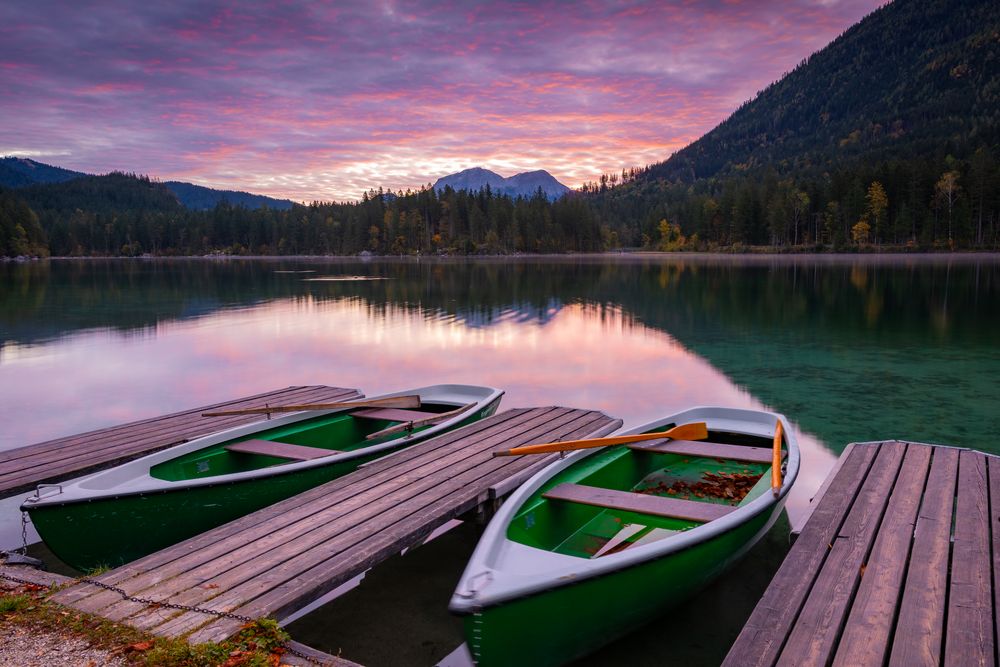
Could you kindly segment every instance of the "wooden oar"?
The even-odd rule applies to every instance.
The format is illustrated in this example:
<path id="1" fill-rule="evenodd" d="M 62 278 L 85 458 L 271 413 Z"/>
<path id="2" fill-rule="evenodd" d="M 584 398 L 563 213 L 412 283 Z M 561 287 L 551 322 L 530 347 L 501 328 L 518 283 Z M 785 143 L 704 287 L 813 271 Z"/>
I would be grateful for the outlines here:
<path id="1" fill-rule="evenodd" d="M 386 428 L 366 436 L 367 440 L 376 439 L 391 434 L 403 431 L 411 430 L 413 427 L 438 422 L 454 416 L 475 406 L 475 403 L 470 403 L 454 410 L 415 420 L 404 422 L 391 427 Z"/>
<path id="2" fill-rule="evenodd" d="M 776 497 L 779 495 L 782 484 L 781 459 L 782 458 L 781 449 L 783 437 L 783 427 L 781 421 L 778 419 L 774 434 L 771 482 L 773 492 Z"/>
<path id="3" fill-rule="evenodd" d="M 295 412 L 313 410 L 323 410 L 370 407 L 393 408 L 420 408 L 421 404 L 419 395 L 407 395 L 403 396 L 376 399 L 363 399 L 331 403 L 304 404 L 296 405 L 266 406 L 231 410 L 204 412 L 201 416 L 222 416 L 256 414 L 266 414 L 284 412 Z"/>
<path id="4" fill-rule="evenodd" d="M 633 443 L 667 438 L 681 440 L 700 440 L 708 437 L 707 425 L 703 422 L 697 422 L 677 426 L 666 431 L 633 435 L 615 436 L 600 438 L 568 441 L 529 445 L 493 452 L 493 457 L 555 452 Z"/>

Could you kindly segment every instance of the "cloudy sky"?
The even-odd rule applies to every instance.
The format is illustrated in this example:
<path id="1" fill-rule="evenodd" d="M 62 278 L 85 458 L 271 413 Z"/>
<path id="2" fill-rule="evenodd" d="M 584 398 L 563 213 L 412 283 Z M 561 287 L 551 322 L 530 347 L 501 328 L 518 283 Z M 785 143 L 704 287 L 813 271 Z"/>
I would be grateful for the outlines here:
<path id="1" fill-rule="evenodd" d="M 660 161 L 713 127 L 747 99 L 882 3 L 875 0 L 683 0 L 668 2 L 350 2 L 246 1 L 4 0 L 0 14 L 0 155 L 19 155 L 89 173 L 122 170 L 299 200 L 354 200 L 367 188 L 413 189 L 459 169 L 482 165 L 505 175 L 543 167 L 572 188 L 607 172 Z"/>

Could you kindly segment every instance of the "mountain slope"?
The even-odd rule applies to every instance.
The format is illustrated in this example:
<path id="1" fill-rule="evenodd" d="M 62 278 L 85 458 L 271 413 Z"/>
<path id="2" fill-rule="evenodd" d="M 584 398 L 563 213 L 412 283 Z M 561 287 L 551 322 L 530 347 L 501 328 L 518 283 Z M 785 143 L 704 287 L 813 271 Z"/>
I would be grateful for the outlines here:
<path id="1" fill-rule="evenodd" d="M 234 206 L 242 206 L 252 209 L 266 207 L 282 210 L 288 210 L 293 206 L 293 202 L 240 191 L 214 189 L 185 182 L 169 181 L 163 184 L 173 193 L 183 206 L 197 210 L 205 210 L 213 208 L 221 202 L 225 201 Z M 3 157 L 0 161 L 0 187 L 15 188 L 64 182 L 93 175 L 69 170 L 35 161 L 27 158 Z"/>
<path id="2" fill-rule="evenodd" d="M 435 192 L 450 187 L 456 191 L 463 190 L 475 192 L 489 187 L 492 192 L 513 197 L 532 197 L 540 188 L 549 200 L 557 199 L 571 190 L 544 170 L 523 172 L 507 178 L 487 169 L 476 167 L 440 178 L 432 185 Z"/>
<path id="3" fill-rule="evenodd" d="M 993 0 L 898 0 L 875 11 L 743 106 L 713 130 L 666 161 L 651 167 L 639 179 L 691 180 L 741 172 L 768 165 L 782 172 L 867 158 L 908 157 L 943 148 L 962 153 L 977 145 L 996 145 L 1000 126 L 1000 4 Z"/>
<path id="4" fill-rule="evenodd" d="M 209 210 L 224 201 L 234 206 L 243 206 L 250 209 L 255 209 L 265 207 L 282 210 L 292 209 L 293 201 L 273 198 L 241 191 L 221 190 L 200 186 L 184 182 L 168 181 L 163 184 L 174 193 L 185 207 L 197 210 Z"/>
<path id="5" fill-rule="evenodd" d="M 17 188 L 37 183 L 54 183 L 63 182 L 88 175 L 83 173 L 69 170 L 37 162 L 31 159 L 14 157 L 2 157 L 0 161 L 0 187 Z"/>

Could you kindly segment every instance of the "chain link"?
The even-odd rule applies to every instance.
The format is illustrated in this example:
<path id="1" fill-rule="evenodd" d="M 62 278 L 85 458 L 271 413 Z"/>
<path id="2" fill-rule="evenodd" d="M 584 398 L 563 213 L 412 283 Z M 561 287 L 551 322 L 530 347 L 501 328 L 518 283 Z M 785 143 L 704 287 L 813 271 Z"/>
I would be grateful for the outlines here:
<path id="1" fill-rule="evenodd" d="M 33 586 L 37 586 L 41 585 L 47 587 L 47 584 L 40 584 L 36 581 L 33 581 L 16 577 L 2 572 L 0 572 L 0 578 L 2 578 L 16 583 L 29 585 Z"/>
<path id="2" fill-rule="evenodd" d="M 22 545 L 19 551 L 22 556 L 27 556 L 28 539 L 27 535 L 28 531 L 29 518 L 27 512 L 23 510 L 21 512 L 21 521 Z"/>
<path id="3" fill-rule="evenodd" d="M 82 583 L 87 583 L 118 594 L 125 600 L 135 602 L 154 607 L 162 607 L 184 611 L 188 611 L 237 620 L 247 623 L 254 622 L 255 618 L 230 612 L 214 610 L 205 608 L 143 598 L 130 595 L 121 588 L 87 577 L 76 580 Z"/>

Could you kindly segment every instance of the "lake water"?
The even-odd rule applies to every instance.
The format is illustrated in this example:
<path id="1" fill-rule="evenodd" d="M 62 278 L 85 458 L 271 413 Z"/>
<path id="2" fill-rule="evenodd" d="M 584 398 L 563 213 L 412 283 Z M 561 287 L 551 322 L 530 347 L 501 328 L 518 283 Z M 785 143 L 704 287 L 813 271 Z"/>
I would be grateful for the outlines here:
<path id="1" fill-rule="evenodd" d="M 1000 451 L 1000 257 L 982 255 L 915 257 L 703 257 L 687 255 L 466 260 L 103 260 L 0 263 L 0 450 L 291 385 L 322 384 L 359 388 L 369 395 L 440 382 L 487 384 L 507 390 L 502 407 L 561 405 L 598 409 L 634 425 L 694 404 L 764 407 L 785 413 L 799 429 L 804 468 L 788 506 L 794 524 L 847 442 L 896 438 Z M 458 627 L 443 609 L 476 537 L 473 528 L 464 526 L 371 572 L 361 586 L 292 626 L 297 639 L 366 664 L 433 664 L 459 643 Z M 779 529 L 733 573 L 654 630 L 646 630 L 589 659 L 589 665 L 662 661 L 664 636 L 674 635 L 691 650 L 688 661 L 717 663 L 787 548 Z M 13 500 L 1 505 L 0 546 L 19 540 Z M 692 609 L 730 621 L 711 631 L 690 620 Z"/>

